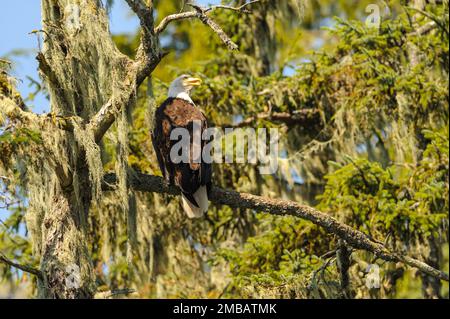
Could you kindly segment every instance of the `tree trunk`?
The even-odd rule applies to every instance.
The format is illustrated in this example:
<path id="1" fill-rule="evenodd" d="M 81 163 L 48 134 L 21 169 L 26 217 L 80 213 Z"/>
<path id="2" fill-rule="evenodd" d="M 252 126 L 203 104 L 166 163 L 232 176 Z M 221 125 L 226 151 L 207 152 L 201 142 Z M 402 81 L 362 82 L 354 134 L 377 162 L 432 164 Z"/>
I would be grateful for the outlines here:
<path id="1" fill-rule="evenodd" d="M 95 292 L 95 280 L 92 263 L 88 251 L 86 233 L 86 219 L 88 211 L 88 206 L 84 207 L 78 207 L 73 187 L 61 191 L 54 195 L 52 206 L 43 221 L 42 248 L 41 270 L 44 275 L 44 281 L 39 287 L 39 297 L 44 298 L 92 298 Z M 91 195 L 88 187 L 86 193 L 80 195 L 83 197 Z"/>
<path id="2" fill-rule="evenodd" d="M 108 18 L 100 0 L 42 0 L 41 4 L 43 27 L 43 47 L 37 58 L 41 74 L 48 86 L 52 116 L 60 118 L 77 118 L 77 125 L 72 132 L 60 131 L 53 126 L 49 134 L 56 137 L 56 144 L 62 145 L 62 151 L 54 156 L 49 175 L 40 192 L 47 193 L 47 205 L 39 217 L 27 220 L 28 227 L 37 231 L 31 231 L 31 237 L 35 252 L 41 259 L 40 266 L 44 279 L 38 283 L 38 296 L 45 298 L 92 298 L 95 292 L 95 278 L 87 244 L 87 220 L 91 200 L 99 198 L 102 172 L 100 151 L 93 134 L 86 128 L 88 122 L 115 94 L 120 95 L 122 87 L 130 83 L 123 80 L 126 70 L 124 66 L 130 63 L 129 59 L 120 53 L 112 41 L 108 26 Z"/>

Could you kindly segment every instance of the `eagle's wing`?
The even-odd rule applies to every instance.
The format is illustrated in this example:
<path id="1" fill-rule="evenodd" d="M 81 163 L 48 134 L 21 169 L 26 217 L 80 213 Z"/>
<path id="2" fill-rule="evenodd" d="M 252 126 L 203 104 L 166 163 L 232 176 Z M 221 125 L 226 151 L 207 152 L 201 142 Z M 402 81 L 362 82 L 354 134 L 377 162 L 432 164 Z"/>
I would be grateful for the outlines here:
<path id="1" fill-rule="evenodd" d="M 171 125 L 169 120 L 165 118 L 163 112 L 168 101 L 167 100 L 156 110 L 155 115 L 153 131 L 151 135 L 152 139 L 152 143 L 156 154 L 158 163 L 164 178 L 169 183 L 173 184 L 173 172 L 169 171 L 173 168 L 169 161 L 170 149 L 170 133 L 172 129 Z"/>
<path id="2" fill-rule="evenodd" d="M 212 174 L 212 167 L 211 163 L 206 163 L 202 160 L 201 166 L 200 177 L 201 181 L 201 185 L 205 185 L 207 187 L 208 197 L 210 197 L 211 186 Z M 208 124 L 206 118 L 206 117 L 202 112 L 202 114 L 205 119 L 203 123 L 202 130 L 202 134 L 207 128 L 208 130 Z M 213 137 L 209 137 L 211 138 L 208 140 L 204 140 L 202 137 L 202 151 L 206 144 L 212 143 Z M 203 152 L 202 155 L 203 157 Z"/>
<path id="3" fill-rule="evenodd" d="M 201 134 L 207 127 L 207 120 L 203 113 L 196 107 L 185 100 L 169 98 L 158 108 L 155 114 L 155 123 L 154 132 L 152 136 L 153 143 L 162 172 L 166 179 L 171 183 L 179 186 L 182 192 L 197 208 L 198 204 L 193 195 L 202 186 L 207 186 L 208 192 L 211 184 L 211 164 L 202 163 L 194 163 L 192 153 L 194 149 L 200 147 L 200 154 L 207 142 L 202 139 L 200 145 L 195 144 L 193 125 L 193 121 L 200 121 L 201 125 Z M 184 128 L 188 130 L 191 136 L 190 146 L 191 155 L 189 163 L 173 163 L 170 158 L 170 149 L 180 140 L 170 140 L 171 131 L 176 128 Z"/>
<path id="4" fill-rule="evenodd" d="M 154 130 L 151 135 L 152 139 L 152 143 L 157 157 L 158 164 L 165 180 L 169 183 L 169 175 L 166 168 L 165 161 L 164 157 L 162 153 L 162 150 L 159 145 L 160 145 L 157 141 L 157 136 L 160 136 Z"/>

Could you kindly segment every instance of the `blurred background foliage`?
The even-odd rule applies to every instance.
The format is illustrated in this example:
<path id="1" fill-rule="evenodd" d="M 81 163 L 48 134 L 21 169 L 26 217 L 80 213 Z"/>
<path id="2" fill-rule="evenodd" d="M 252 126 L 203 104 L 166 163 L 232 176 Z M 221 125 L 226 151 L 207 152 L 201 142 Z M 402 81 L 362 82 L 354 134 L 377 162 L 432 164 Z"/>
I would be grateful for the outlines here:
<path id="1" fill-rule="evenodd" d="M 166 98 L 168 83 L 179 74 L 188 73 L 201 77 L 205 84 L 193 93 L 193 99 L 206 113 L 212 126 L 226 127 L 254 117 L 251 127 L 278 127 L 282 133 L 278 173 L 262 176 L 254 164 L 223 164 L 214 166 L 214 184 L 239 191 L 302 202 L 313 206 L 360 230 L 398 252 L 410 255 L 448 272 L 449 110 L 448 74 L 449 68 L 448 1 L 361 1 L 297 0 L 275 1 L 263 0 L 251 6 L 252 14 L 239 14 L 225 10 L 216 10 L 211 14 L 239 46 L 239 52 L 228 52 L 212 32 L 199 21 L 183 21 L 171 24 L 161 37 L 161 45 L 168 53 L 147 82 L 139 89 L 136 107 L 129 111 L 129 169 L 161 176 L 149 137 L 153 109 Z M 345 244 L 312 223 L 290 217 L 277 217 L 213 204 L 205 219 L 187 220 L 176 198 L 158 194 L 130 193 L 130 213 L 126 214 L 116 196 L 106 194 L 90 216 L 90 244 L 100 290 L 126 287 L 136 289 L 135 297 L 200 298 L 264 297 L 281 298 L 448 298 L 448 286 L 402 265 L 381 262 L 368 253 L 350 250 L 347 268 L 349 283 L 343 284 L 340 250 Z M 19 189 L 5 202 L 12 215 L 0 225 L 0 248 L 2 253 L 23 263 L 33 264 L 23 219 L 27 196 Z M 0 264 L 2 283 L 15 289 L 17 282 L 27 283 L 33 295 L 33 277 Z M 108 134 L 104 142 L 103 160 L 106 171 L 115 169 L 116 134 Z M 113 37 L 122 52 L 133 57 L 139 41 L 139 32 L 134 35 L 118 34 Z M 155 1 L 157 21 L 169 14 L 183 10 L 182 1 Z M 313 115 L 300 123 L 278 121 L 256 115 L 282 112 L 294 116 L 306 111 Z M 366 27 L 366 6 L 375 2 L 381 11 L 381 25 L 377 28 Z M 380 265 L 381 289 L 367 289 L 366 282 L 370 264 Z M 17 137 L 1 134 L 0 151 L 4 154 Z M 234 0 L 225 3 L 239 5 L 246 1 Z M 422 33 L 431 24 L 433 28 Z"/>

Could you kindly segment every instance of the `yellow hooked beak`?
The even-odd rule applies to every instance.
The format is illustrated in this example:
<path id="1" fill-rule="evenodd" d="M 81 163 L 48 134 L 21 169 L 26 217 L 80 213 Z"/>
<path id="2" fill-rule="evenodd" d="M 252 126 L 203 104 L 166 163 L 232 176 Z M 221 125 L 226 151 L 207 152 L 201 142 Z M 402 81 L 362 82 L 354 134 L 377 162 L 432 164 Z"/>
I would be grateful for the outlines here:
<path id="1" fill-rule="evenodd" d="M 198 78 L 191 77 L 189 78 L 188 78 L 183 81 L 183 85 L 186 86 L 198 86 L 202 84 L 202 80 Z"/>

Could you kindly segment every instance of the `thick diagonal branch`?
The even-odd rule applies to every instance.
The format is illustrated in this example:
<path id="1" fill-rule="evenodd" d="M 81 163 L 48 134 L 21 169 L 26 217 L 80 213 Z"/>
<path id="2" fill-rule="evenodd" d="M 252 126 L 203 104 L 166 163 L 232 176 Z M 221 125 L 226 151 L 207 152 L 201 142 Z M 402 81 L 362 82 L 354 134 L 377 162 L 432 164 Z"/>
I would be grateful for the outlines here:
<path id="1" fill-rule="evenodd" d="M 153 31 L 153 5 L 151 0 L 148 6 L 141 0 L 126 0 L 129 6 L 139 19 L 142 31 L 140 44 L 134 61 L 130 61 L 123 66 L 126 70 L 124 78 L 121 80 L 122 84 L 122 90 L 111 96 L 109 99 L 91 119 L 88 126 L 93 131 L 96 142 L 99 142 L 107 131 L 111 126 L 122 109 L 127 107 L 135 101 L 137 89 L 142 83 L 151 73 L 160 61 L 163 55 L 159 47 L 158 40 Z"/>
<path id="2" fill-rule="evenodd" d="M 449 281 L 449 277 L 447 273 L 438 270 L 418 260 L 391 252 L 382 244 L 371 239 L 367 235 L 344 224 L 338 221 L 332 217 L 309 206 L 304 205 L 291 201 L 277 199 L 273 199 L 224 189 L 217 187 L 213 187 L 210 198 L 211 201 L 220 205 L 225 205 L 236 208 L 249 209 L 260 212 L 266 212 L 278 216 L 289 215 L 310 221 L 315 224 L 325 229 L 328 233 L 335 234 L 354 248 L 368 251 L 376 255 L 377 257 L 390 262 L 401 262 L 439 279 Z M 179 189 L 173 186 L 167 185 L 161 177 L 138 173 L 130 178 L 130 187 L 137 191 L 148 192 L 164 193 L 172 195 L 180 195 Z M 115 174 L 106 174 L 104 180 L 104 190 L 111 190 L 114 186 L 117 179 Z"/>

